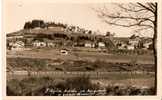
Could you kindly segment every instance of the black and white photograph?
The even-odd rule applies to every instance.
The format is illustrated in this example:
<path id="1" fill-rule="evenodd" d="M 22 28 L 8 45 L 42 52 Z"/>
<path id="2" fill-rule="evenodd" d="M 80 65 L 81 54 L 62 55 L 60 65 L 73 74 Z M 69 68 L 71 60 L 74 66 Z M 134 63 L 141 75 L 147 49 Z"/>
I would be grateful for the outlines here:
<path id="1" fill-rule="evenodd" d="M 50 2 L 53 0 L 9 0 L 5 0 L 4 11 L 4 28 L 6 44 L 5 43 L 6 63 L 5 71 L 6 75 L 6 96 L 108 96 L 157 96 L 157 56 L 158 20 L 158 10 L 159 3 L 155 1 L 149 2 L 102 2 L 98 3 L 92 2 L 83 3 L 65 2 Z"/>

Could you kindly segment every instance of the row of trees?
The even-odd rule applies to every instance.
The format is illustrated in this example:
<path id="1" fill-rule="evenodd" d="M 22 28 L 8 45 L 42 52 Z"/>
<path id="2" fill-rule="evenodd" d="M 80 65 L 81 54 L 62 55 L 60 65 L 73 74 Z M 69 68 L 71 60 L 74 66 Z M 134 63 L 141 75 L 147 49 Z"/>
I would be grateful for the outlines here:
<path id="1" fill-rule="evenodd" d="M 30 23 L 30 21 L 25 23 L 24 28 L 25 29 L 32 29 L 38 27 L 42 28 L 55 27 L 61 27 L 65 28 L 68 26 L 65 24 L 52 22 L 48 22 L 46 23 L 42 20 L 32 20 Z"/>
<path id="2" fill-rule="evenodd" d="M 79 32 L 80 33 L 92 35 L 94 33 L 96 33 L 91 30 L 87 30 L 83 28 L 81 28 L 78 26 L 69 26 L 66 24 L 51 22 L 45 22 L 42 20 L 35 20 L 37 19 L 33 20 L 30 22 L 31 21 L 25 22 L 24 27 L 24 29 L 31 29 L 39 27 L 40 28 L 56 27 L 61 27 L 67 30 L 64 31 L 71 32 Z M 105 36 L 114 36 L 115 34 L 114 32 L 113 34 L 108 31 L 108 33 L 107 31 Z"/>

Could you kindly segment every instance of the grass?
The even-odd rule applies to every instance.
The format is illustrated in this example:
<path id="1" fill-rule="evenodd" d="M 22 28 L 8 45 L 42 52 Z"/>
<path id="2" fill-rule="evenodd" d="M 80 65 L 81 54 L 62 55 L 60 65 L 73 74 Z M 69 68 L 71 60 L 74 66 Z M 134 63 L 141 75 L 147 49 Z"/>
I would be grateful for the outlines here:
<path id="1" fill-rule="evenodd" d="M 127 84 L 121 85 L 106 83 L 106 86 L 103 87 L 102 84 L 98 83 L 94 83 L 94 82 L 89 79 L 91 78 L 84 76 L 80 76 L 82 77 L 78 77 L 63 79 L 64 80 L 51 78 L 49 77 L 29 78 L 21 80 L 14 79 L 14 80 L 7 81 L 7 95 L 10 96 L 18 96 L 16 95 L 23 96 L 42 96 L 46 95 L 50 96 L 52 95 L 56 96 L 59 95 L 52 92 L 50 92 L 50 90 L 61 90 L 62 93 L 61 94 L 66 90 L 74 90 L 74 88 L 77 92 L 77 93 L 82 90 L 83 90 L 87 91 L 88 89 L 93 90 L 107 89 L 106 90 L 106 92 L 102 94 L 92 94 L 95 95 L 133 95 L 154 95 L 154 89 L 152 86 L 148 86 L 147 89 L 143 89 L 142 87 L 136 87 L 130 84 L 129 85 Z M 120 83 L 121 84 L 119 80 L 118 83 Z M 141 86 L 146 86 L 144 85 L 143 85 Z M 48 92 L 47 89 L 49 90 Z M 91 95 L 90 93 L 89 95 Z"/>
<path id="2" fill-rule="evenodd" d="M 15 70 L 39 70 L 44 69 L 47 63 L 46 61 L 48 60 L 44 59 L 40 59 L 28 58 L 22 58 L 16 57 L 18 58 L 7 58 L 7 66 L 8 64 L 7 69 L 9 67 Z"/>
<path id="3" fill-rule="evenodd" d="M 148 73 L 150 74 L 144 73 L 132 73 L 124 72 L 126 73 L 115 72 L 101 73 L 97 75 L 97 73 L 93 72 L 81 72 L 83 73 L 78 72 L 72 73 L 74 72 L 63 73 L 65 72 L 57 72 L 57 73 L 55 72 L 51 73 L 51 72 L 44 74 L 43 72 L 39 72 L 39 74 L 35 74 L 30 76 L 24 75 L 18 75 L 10 74 L 12 75 L 7 74 L 8 80 L 15 79 L 20 80 L 24 80 L 22 79 L 34 77 L 36 78 L 47 77 L 58 79 L 64 79 L 71 78 L 80 77 L 84 75 L 89 77 L 90 79 L 95 80 L 105 80 L 105 84 L 109 83 L 110 82 L 120 83 L 120 81 L 124 82 L 125 80 L 125 82 L 129 81 L 132 82 L 132 80 L 136 80 L 140 82 L 139 84 L 140 84 L 144 81 L 142 80 L 151 80 L 147 83 L 149 83 L 153 85 L 155 77 L 155 74 L 153 73 Z M 148 84 L 146 83 L 148 82 L 144 83 L 144 84 Z"/>
<path id="4" fill-rule="evenodd" d="M 30 78 L 26 78 L 22 80 L 12 79 L 14 80 L 7 81 L 7 91 L 8 95 L 24 95 L 24 96 L 33 91 L 40 90 L 38 89 L 49 87 L 55 87 L 62 90 L 67 89 L 74 89 L 74 88 L 78 90 L 87 89 L 85 90 L 90 89 L 97 87 L 97 86 L 92 84 L 89 79 L 88 77 L 82 76 L 80 77 L 68 78 L 64 80 L 60 80 L 48 77 L 44 77 L 38 78 L 34 77 Z"/>
<path id="5" fill-rule="evenodd" d="M 8 94 L 17 95 L 38 95 L 38 94 L 31 94 L 39 91 L 44 91 L 45 88 L 49 86 L 63 87 L 65 88 L 66 86 L 70 87 L 65 81 L 65 80 L 69 83 L 71 82 L 72 85 L 76 86 L 83 81 L 82 79 L 78 79 L 75 78 L 81 76 L 87 72 L 92 74 L 88 75 L 87 76 L 91 79 L 92 83 L 97 84 L 95 81 L 99 81 L 101 87 L 103 82 L 104 85 L 124 84 L 127 86 L 136 84 L 139 86 L 146 86 L 153 87 L 155 79 L 154 81 L 155 74 L 147 73 L 148 72 L 154 72 L 154 59 L 153 55 L 142 55 L 136 56 L 136 59 L 134 59 L 134 55 L 118 55 L 105 53 L 101 52 L 91 51 L 84 51 L 80 52 L 76 51 L 70 51 L 68 55 L 61 55 L 59 50 L 57 49 L 47 49 L 49 50 L 43 49 L 37 49 L 35 50 L 26 51 L 20 52 L 16 52 L 7 54 L 7 69 L 10 69 L 15 71 L 20 70 L 24 70 L 40 72 L 39 73 L 52 71 L 53 73 L 58 72 L 62 73 L 67 72 L 71 73 L 69 74 L 47 74 L 43 75 L 40 77 L 35 76 L 11 75 L 14 79 L 8 80 L 7 83 L 7 88 L 8 92 L 11 92 Z M 106 74 L 100 74 L 96 75 L 96 72 L 106 72 Z M 134 71 L 143 72 L 147 72 L 145 73 L 134 73 Z M 83 72 L 82 74 L 78 74 L 79 72 Z M 82 88 L 88 86 L 83 86 L 81 85 Z M 77 74 L 70 74 L 74 72 Z M 39 95 L 43 95 L 43 93 L 40 93 Z M 76 80 L 79 82 L 77 84 Z M 89 80 L 88 83 L 86 84 L 89 84 Z M 55 84 L 60 83 L 57 85 Z M 9 74 L 6 75 L 9 76 Z M 115 95 L 117 94 L 112 94 Z"/>
<path id="6" fill-rule="evenodd" d="M 59 49 L 47 49 L 49 50 L 43 49 L 34 50 L 36 49 L 28 51 L 17 52 L 13 54 L 10 52 L 11 53 L 6 56 L 9 57 L 17 57 L 32 58 L 36 58 L 53 59 L 62 59 L 66 61 L 68 60 L 81 59 L 87 60 L 90 61 L 94 61 L 98 59 L 99 57 L 102 60 L 104 60 L 108 62 L 129 62 L 131 58 L 132 60 L 134 57 L 134 55 L 122 55 L 110 54 L 101 52 L 93 51 L 87 52 L 89 51 L 70 51 L 68 55 L 61 55 Z M 154 56 L 152 55 L 138 55 L 137 58 L 137 63 L 144 64 L 154 64 Z"/>
<path id="7" fill-rule="evenodd" d="M 87 71 L 110 72 L 130 71 L 154 71 L 154 65 L 152 64 L 138 64 L 135 62 L 134 61 L 132 66 L 132 61 L 128 62 L 130 63 L 116 63 L 108 62 L 104 60 L 98 59 L 94 61 L 82 60 L 67 60 L 67 61 L 63 59 L 54 59 L 36 58 L 31 58 L 15 57 L 13 58 L 7 58 L 7 67 L 8 69 L 17 70 L 21 70 L 38 71 Z"/>
<path id="8" fill-rule="evenodd" d="M 119 55 L 111 54 L 101 53 L 87 52 L 74 52 L 77 53 L 78 56 L 82 58 L 83 56 L 83 58 L 87 58 L 92 59 L 90 58 L 94 59 L 101 58 L 99 59 L 104 60 L 108 62 L 129 62 L 131 58 L 132 60 L 134 57 L 134 55 Z M 154 57 L 150 55 L 140 55 L 138 56 L 137 57 L 138 60 L 136 61 L 139 63 L 150 64 L 154 64 Z"/>

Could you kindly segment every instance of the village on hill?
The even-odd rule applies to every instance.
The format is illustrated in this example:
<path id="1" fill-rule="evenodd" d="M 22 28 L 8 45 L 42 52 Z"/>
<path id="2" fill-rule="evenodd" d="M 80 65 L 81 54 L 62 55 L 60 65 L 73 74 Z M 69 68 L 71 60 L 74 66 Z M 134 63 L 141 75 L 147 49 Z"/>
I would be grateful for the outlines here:
<path id="1" fill-rule="evenodd" d="M 134 34 L 131 35 L 133 36 L 127 37 L 115 37 L 113 33 L 108 32 L 104 34 L 106 35 L 101 35 L 96 32 L 90 31 L 92 30 L 87 30 L 78 26 L 74 26 L 60 23 L 50 22 L 45 22 L 42 20 L 33 20 L 30 22 L 26 22 L 23 29 L 17 32 L 9 33 L 7 35 L 7 49 L 10 50 L 27 50 L 33 48 L 54 48 L 65 47 L 69 48 L 74 47 L 96 48 L 104 50 L 104 49 L 109 50 L 111 49 L 118 50 L 132 51 L 139 50 L 153 50 L 153 45 L 152 38 L 145 37 L 141 37 Z"/>

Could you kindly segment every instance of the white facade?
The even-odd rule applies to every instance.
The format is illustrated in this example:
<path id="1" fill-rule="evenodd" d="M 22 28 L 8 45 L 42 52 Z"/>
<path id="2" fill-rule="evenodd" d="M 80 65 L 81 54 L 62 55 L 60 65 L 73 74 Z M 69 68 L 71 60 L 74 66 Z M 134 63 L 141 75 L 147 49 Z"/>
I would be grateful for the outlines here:
<path id="1" fill-rule="evenodd" d="M 134 46 L 130 45 L 128 45 L 127 48 L 129 50 L 134 50 L 136 48 Z"/>
<path id="2" fill-rule="evenodd" d="M 14 50 L 19 51 L 24 50 L 25 43 L 22 41 L 15 41 L 17 42 L 13 43 L 12 44 L 11 50 Z"/>
<path id="3" fill-rule="evenodd" d="M 38 30 L 42 28 L 39 27 L 35 27 L 34 30 Z"/>
<path id="4" fill-rule="evenodd" d="M 44 42 L 38 41 L 34 41 L 33 44 L 34 47 L 45 47 L 46 45 L 46 43 Z"/>
<path id="5" fill-rule="evenodd" d="M 91 43 L 85 43 L 85 47 L 87 47 L 91 48 L 95 47 L 95 44 Z"/>
<path id="6" fill-rule="evenodd" d="M 141 39 L 138 37 L 134 38 L 136 39 L 130 39 L 129 42 L 130 45 L 137 46 L 139 43 Z"/>
<path id="7" fill-rule="evenodd" d="M 129 44 L 134 45 L 138 45 L 139 41 L 135 40 L 131 40 L 130 39 Z"/>
<path id="8" fill-rule="evenodd" d="M 50 47 L 54 47 L 55 46 L 54 43 L 50 42 L 47 42 L 47 46 Z"/>
<path id="9" fill-rule="evenodd" d="M 98 45 L 98 47 L 105 47 L 105 43 L 103 42 L 99 42 Z"/>

